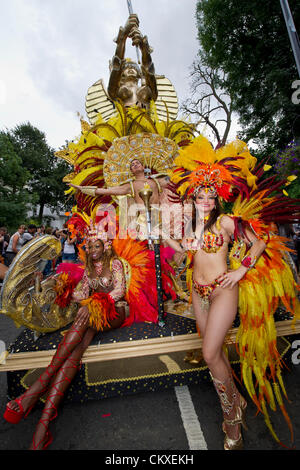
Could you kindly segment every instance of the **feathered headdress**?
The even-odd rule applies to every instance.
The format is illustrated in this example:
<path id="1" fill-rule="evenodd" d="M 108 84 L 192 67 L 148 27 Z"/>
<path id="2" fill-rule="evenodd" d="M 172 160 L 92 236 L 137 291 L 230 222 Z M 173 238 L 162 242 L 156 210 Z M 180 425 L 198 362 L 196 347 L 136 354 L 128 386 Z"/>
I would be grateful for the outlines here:
<path id="1" fill-rule="evenodd" d="M 247 146 L 244 142 L 237 140 L 215 151 L 209 141 L 205 137 L 201 136 L 193 140 L 191 144 L 179 150 L 179 156 L 175 159 L 174 163 L 176 167 L 171 177 L 171 186 L 174 192 L 180 195 L 181 199 L 184 200 L 195 196 L 200 189 L 204 189 L 209 192 L 227 201 L 232 200 L 238 192 L 248 196 L 249 188 L 255 188 L 256 177 L 251 171 L 254 167 L 257 159 L 250 154 Z"/>
<path id="2" fill-rule="evenodd" d="M 77 237 L 77 247 L 79 250 L 79 255 L 82 260 L 84 260 L 84 251 L 88 251 L 88 245 L 90 241 L 102 240 L 104 246 L 104 250 L 108 249 L 112 246 L 112 241 L 109 236 L 109 231 L 115 222 L 111 218 L 108 211 L 99 211 L 96 207 L 92 212 L 90 216 L 76 207 L 73 208 L 72 216 L 68 221 L 68 228 L 72 235 Z"/>

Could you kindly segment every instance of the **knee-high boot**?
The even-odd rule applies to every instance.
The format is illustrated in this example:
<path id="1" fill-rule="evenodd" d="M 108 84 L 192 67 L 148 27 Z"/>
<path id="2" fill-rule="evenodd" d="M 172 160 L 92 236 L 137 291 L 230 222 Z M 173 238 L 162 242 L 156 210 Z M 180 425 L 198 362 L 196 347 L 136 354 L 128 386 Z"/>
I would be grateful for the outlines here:
<path id="1" fill-rule="evenodd" d="M 70 355 L 74 349 L 82 340 L 83 335 L 87 329 L 87 325 L 83 324 L 77 324 L 75 321 L 60 343 L 55 354 L 47 368 L 42 373 L 38 379 L 32 384 L 30 388 L 19 397 L 7 404 L 4 417 L 8 422 L 14 423 L 18 423 L 22 418 L 27 416 L 40 397 L 46 392 L 50 381 L 57 371 Z M 13 404 L 14 401 L 17 404 Z"/>
<path id="2" fill-rule="evenodd" d="M 235 386 L 232 376 L 230 376 L 223 382 L 213 377 L 211 373 L 210 374 L 214 385 L 220 400 L 223 413 L 224 421 L 222 425 L 222 428 L 225 434 L 224 443 L 224 450 L 240 450 L 243 446 L 243 441 L 240 427 L 239 430 L 238 437 L 234 439 L 229 437 L 227 430 L 227 426 L 233 426 L 242 425 L 246 430 L 246 426 L 244 416 L 247 404 L 245 399 L 241 396 Z"/>
<path id="3" fill-rule="evenodd" d="M 92 329 L 88 329 L 84 336 L 83 340 L 73 351 L 52 379 L 46 401 L 40 421 L 39 421 L 35 431 L 30 449 L 33 450 L 44 449 L 50 445 L 52 441 L 52 436 L 48 428 L 50 422 L 57 417 L 57 409 L 73 379 L 81 366 L 81 359 L 84 352 L 90 343 L 95 333 Z"/>

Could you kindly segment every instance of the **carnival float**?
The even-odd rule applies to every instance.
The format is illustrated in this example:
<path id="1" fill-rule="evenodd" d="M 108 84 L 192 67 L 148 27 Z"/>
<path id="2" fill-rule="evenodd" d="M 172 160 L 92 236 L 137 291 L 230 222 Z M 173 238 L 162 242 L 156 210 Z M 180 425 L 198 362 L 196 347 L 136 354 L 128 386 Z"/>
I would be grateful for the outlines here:
<path id="1" fill-rule="evenodd" d="M 235 219 L 237 237 L 233 241 L 228 263 L 233 270 L 241 265 L 247 249 L 237 238 L 248 222 L 258 235 L 266 234 L 267 252 L 241 283 L 238 315 L 225 340 L 231 363 L 238 376 L 241 367 L 245 387 L 275 436 L 267 410 L 267 403 L 273 410 L 277 399 L 280 408 L 284 410 L 282 397 L 285 393 L 281 375 L 282 364 L 289 355 L 292 335 L 300 333 L 300 314 L 296 291 L 296 274 L 283 238 L 276 235 L 276 223 L 292 222 L 299 217 L 299 209 L 294 201 L 281 192 L 287 182 L 265 177 L 266 165 L 257 163 L 244 142 L 236 140 L 216 150 L 204 136 L 195 137 L 193 124 L 178 119 L 178 102 L 175 89 L 167 77 L 156 74 L 147 37 L 140 32 L 138 17 L 132 14 L 118 33 L 115 52 L 110 63 L 110 76 L 107 88 L 101 78 L 88 88 L 85 102 L 87 119 L 80 118 L 81 136 L 56 153 L 56 157 L 66 160 L 72 167 L 72 173 L 63 176 L 68 197 L 73 197 L 74 205 L 68 224 L 69 231 L 83 241 L 79 252 L 84 257 L 84 237 L 89 223 L 100 224 L 106 235 L 114 224 L 113 246 L 123 265 L 128 289 L 126 301 L 130 305 L 130 292 L 143 288 L 138 283 L 136 243 L 151 257 L 154 269 L 151 275 L 152 293 L 148 299 L 156 314 L 148 317 L 130 312 L 123 327 L 110 331 L 97 333 L 84 355 L 81 368 L 65 396 L 66 401 L 74 402 L 169 388 L 175 385 L 197 384 L 204 380 L 210 380 L 207 368 L 201 356 L 202 339 L 198 331 L 190 302 L 189 287 L 191 279 L 192 256 L 178 257 L 167 247 L 160 232 L 162 212 L 159 206 L 156 215 L 154 205 L 183 207 L 184 201 L 190 190 L 193 173 L 196 181 L 217 175 L 222 185 L 228 180 L 223 199 L 232 202 L 231 216 Z M 10 317 L 23 331 L 7 351 L 0 366 L 0 372 L 7 372 L 9 397 L 14 398 L 27 389 L 50 361 L 57 346 L 75 317 L 78 306 L 69 295 L 81 279 L 80 268 L 57 269 L 56 274 L 44 279 L 37 275 L 44 260 L 54 260 L 60 255 L 61 245 L 54 237 L 47 235 L 28 243 L 18 254 L 6 273 L 1 294 L 1 313 Z M 138 62 L 126 58 L 126 42 L 129 38 L 138 51 Z M 144 179 L 135 178 L 131 165 L 134 160 L 142 164 Z M 130 208 L 139 203 L 139 210 L 131 212 L 134 236 L 128 229 Z M 195 171 L 199 164 L 207 165 L 200 174 Z M 170 237 L 174 237 L 175 225 L 173 221 Z M 208 165 L 212 173 L 204 176 Z M 146 299 L 139 300 L 146 306 Z"/>

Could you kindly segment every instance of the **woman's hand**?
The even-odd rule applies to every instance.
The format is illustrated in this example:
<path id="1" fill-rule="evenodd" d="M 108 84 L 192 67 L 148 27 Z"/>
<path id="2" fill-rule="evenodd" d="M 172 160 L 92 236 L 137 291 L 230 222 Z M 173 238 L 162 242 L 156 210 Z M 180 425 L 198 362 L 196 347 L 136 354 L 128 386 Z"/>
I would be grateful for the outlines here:
<path id="1" fill-rule="evenodd" d="M 82 306 L 78 311 L 77 315 L 76 316 L 75 322 L 78 327 L 80 327 L 84 325 L 87 325 L 89 322 L 90 315 L 87 307 L 86 306 Z"/>
<path id="2" fill-rule="evenodd" d="M 72 184 L 73 183 L 68 183 L 68 186 L 72 187 L 80 191 L 81 190 L 81 186 Z"/>
<path id="3" fill-rule="evenodd" d="M 223 288 L 229 288 L 231 289 L 241 280 L 245 273 L 244 270 L 236 269 L 238 270 L 230 271 L 218 277 L 218 281 L 220 282 L 220 286 Z"/>

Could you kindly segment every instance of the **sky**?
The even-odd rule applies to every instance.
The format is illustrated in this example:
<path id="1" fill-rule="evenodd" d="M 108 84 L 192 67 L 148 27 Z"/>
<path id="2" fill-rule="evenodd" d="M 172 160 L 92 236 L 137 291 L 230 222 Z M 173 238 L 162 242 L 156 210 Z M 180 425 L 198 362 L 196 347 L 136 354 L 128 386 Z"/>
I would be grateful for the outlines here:
<path id="1" fill-rule="evenodd" d="M 128 9 L 126 0 L 60 0 L 1 0 L 1 22 L 0 37 L 1 41 L 0 64 L 0 130 L 10 129 L 27 121 L 45 133 L 48 144 L 56 150 L 80 134 L 80 125 L 78 111 L 86 120 L 85 105 L 85 98 L 88 88 L 101 77 L 107 87 L 109 75 L 109 62 L 114 54 L 115 44 L 113 40 L 117 35 L 120 26 L 124 26 L 128 17 Z M 132 0 L 133 11 L 138 14 L 142 34 L 147 35 L 149 43 L 153 50 L 152 57 L 157 74 L 166 76 L 173 83 L 180 103 L 189 96 L 189 69 L 197 54 L 198 48 L 195 14 L 196 0 Z M 125 56 L 136 59 L 136 52 L 128 40 Z"/>

